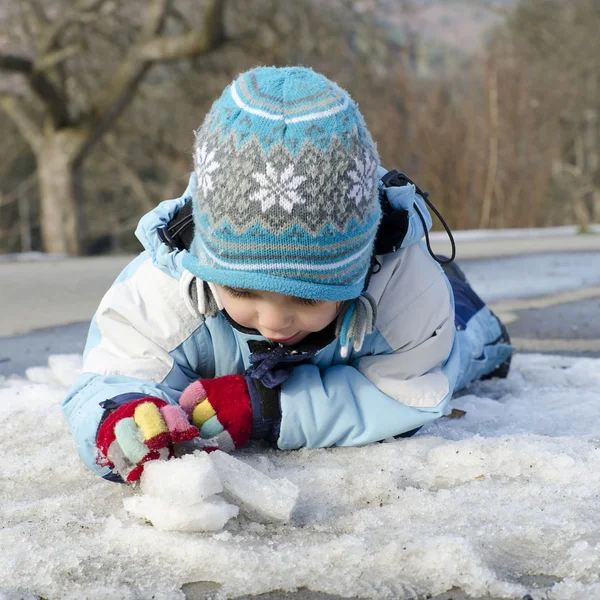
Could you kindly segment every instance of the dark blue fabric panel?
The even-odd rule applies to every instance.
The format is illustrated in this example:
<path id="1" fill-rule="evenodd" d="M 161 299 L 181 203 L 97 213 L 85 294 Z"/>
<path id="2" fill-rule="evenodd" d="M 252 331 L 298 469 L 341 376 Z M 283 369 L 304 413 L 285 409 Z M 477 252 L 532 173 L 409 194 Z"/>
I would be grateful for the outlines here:
<path id="1" fill-rule="evenodd" d="M 418 427 L 418 428 L 408 431 L 398 435 L 394 436 L 394 439 L 405 438 L 411 437 L 418 432 L 421 428 L 422 427 Z"/>
<path id="2" fill-rule="evenodd" d="M 124 484 L 125 482 L 120 475 L 116 473 L 111 470 L 111 472 L 103 476 L 104 479 L 110 482 Z"/>
<path id="3" fill-rule="evenodd" d="M 148 397 L 148 395 L 143 393 L 130 392 L 128 393 L 121 394 L 113 398 L 104 401 L 100 403 L 100 406 L 106 410 L 110 411 L 114 410 L 120 406 L 130 401 L 137 400 Z"/>
<path id="4" fill-rule="evenodd" d="M 454 294 L 455 304 L 455 324 L 458 329 L 464 329 L 471 317 L 477 313 L 485 304 L 468 283 L 453 277 L 448 278 Z"/>

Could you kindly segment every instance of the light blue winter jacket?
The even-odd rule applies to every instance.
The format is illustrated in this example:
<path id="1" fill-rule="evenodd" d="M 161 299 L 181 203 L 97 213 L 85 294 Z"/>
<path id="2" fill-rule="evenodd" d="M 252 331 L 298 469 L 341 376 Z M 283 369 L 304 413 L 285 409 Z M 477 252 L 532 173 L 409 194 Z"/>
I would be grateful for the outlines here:
<path id="1" fill-rule="evenodd" d="M 431 221 L 424 202 L 412 186 L 387 189 L 388 198 L 393 207 L 409 210 L 409 228 L 400 251 L 380 257 L 381 270 L 372 277 L 368 290 L 379 306 L 375 331 L 366 338 L 361 350 L 342 357 L 337 340 L 320 350 L 308 364 L 299 365 L 282 385 L 280 398 L 282 417 L 278 446 L 283 449 L 362 445 L 411 431 L 441 416 L 453 392 L 499 364 L 499 357 L 487 351 L 500 334 L 498 323 L 485 307 L 459 335 L 455 329 L 452 291 L 444 274 L 422 244 L 423 227 L 412 205 L 417 204 L 429 228 Z M 172 251 L 160 240 L 156 230 L 166 225 L 191 196 L 195 184 L 193 175 L 182 197 L 164 202 L 141 219 L 136 234 L 146 250 L 124 269 L 102 300 L 90 326 L 84 357 L 83 373 L 62 404 L 83 461 L 92 470 L 105 477 L 111 470 L 96 464 L 95 435 L 104 410 L 100 403 L 112 398 L 121 401 L 149 394 L 175 404 L 183 390 L 192 380 L 245 372 L 249 365 L 248 340 L 264 338 L 239 332 L 222 316 L 204 319 L 189 292 L 192 275 L 181 266 L 185 251 Z"/>

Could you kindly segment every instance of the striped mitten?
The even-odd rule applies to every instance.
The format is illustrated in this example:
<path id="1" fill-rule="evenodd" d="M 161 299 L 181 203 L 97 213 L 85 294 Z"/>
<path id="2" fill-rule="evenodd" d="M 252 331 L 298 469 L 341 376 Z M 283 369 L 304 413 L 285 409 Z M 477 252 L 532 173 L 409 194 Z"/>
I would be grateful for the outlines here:
<path id="1" fill-rule="evenodd" d="M 191 440 L 199 435 L 198 429 L 189 423 L 187 416 L 180 406 L 171 404 L 157 398 L 149 397 L 125 403 L 113 411 L 101 424 L 98 430 L 96 441 L 99 457 L 98 463 L 104 466 L 110 466 L 128 483 L 139 479 L 147 461 L 161 459 L 165 460 L 173 456 L 172 443 L 179 443 Z"/>
<path id="2" fill-rule="evenodd" d="M 180 399 L 180 405 L 186 413 L 193 424 L 199 429 L 201 437 L 207 439 L 217 447 L 226 452 L 245 445 L 248 440 L 252 426 L 252 407 L 247 383 L 243 375 L 228 375 L 213 379 L 199 380 L 189 385 L 184 391 Z"/>

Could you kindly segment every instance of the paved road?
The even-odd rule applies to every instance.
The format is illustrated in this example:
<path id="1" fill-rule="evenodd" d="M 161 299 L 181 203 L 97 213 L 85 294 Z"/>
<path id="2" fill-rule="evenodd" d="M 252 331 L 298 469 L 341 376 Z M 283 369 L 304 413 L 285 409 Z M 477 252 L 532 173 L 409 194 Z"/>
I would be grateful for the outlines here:
<path id="1" fill-rule="evenodd" d="M 457 259 L 462 260 L 468 259 L 493 258 L 557 252 L 573 252 L 600 251 L 600 225 L 592 225 L 592 233 L 582 234 L 576 234 L 573 226 L 545 229 L 523 229 L 480 231 L 460 231 L 454 232 L 457 249 Z M 436 251 L 448 255 L 451 250 L 451 245 L 445 232 L 441 231 L 429 234 Z"/>
<path id="2" fill-rule="evenodd" d="M 109 257 L 89 257 L 74 259 L 56 259 L 4 261 L 0 262 L 0 337 L 27 333 L 37 329 L 80 322 L 89 321 L 105 292 L 122 269 L 131 260 L 131 256 L 111 256 Z"/>
<path id="3" fill-rule="evenodd" d="M 600 357 L 600 286 L 579 291 L 588 293 L 560 293 L 534 299 L 514 302 L 509 301 L 492 304 L 492 308 L 501 319 L 506 323 L 514 345 L 522 352 L 546 352 L 558 354 L 571 354 L 592 357 Z M 586 299 L 577 299 L 585 295 Z"/>

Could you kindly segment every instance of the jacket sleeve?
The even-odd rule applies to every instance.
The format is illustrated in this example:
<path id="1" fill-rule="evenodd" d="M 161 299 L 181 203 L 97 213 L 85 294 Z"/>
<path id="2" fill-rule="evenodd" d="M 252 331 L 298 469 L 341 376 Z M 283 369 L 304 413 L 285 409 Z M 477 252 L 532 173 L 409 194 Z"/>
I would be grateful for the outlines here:
<path id="1" fill-rule="evenodd" d="M 102 300 L 91 324 L 84 354 L 83 373 L 68 393 L 62 405 L 81 457 L 85 464 L 95 472 L 105 477 L 110 476 L 110 469 L 96 465 L 96 432 L 107 404 L 113 407 L 127 401 L 145 396 L 157 397 L 171 403 L 176 403 L 183 389 L 199 375 L 213 377 L 214 355 L 208 334 L 204 332 L 191 336 L 200 326 L 204 329 L 201 317 L 188 309 L 181 292 L 178 280 L 156 267 L 144 252 L 126 267 Z"/>
<path id="2" fill-rule="evenodd" d="M 388 438 L 413 430 L 443 415 L 456 383 L 460 360 L 454 317 L 453 297 L 447 278 L 418 247 L 406 251 L 402 264 L 386 266 L 394 271 L 387 280 L 384 275 L 385 289 L 374 294 L 379 296 L 379 311 L 376 331 L 353 363 L 320 369 L 317 365 L 300 365 L 282 386 L 281 397 L 282 418 L 278 446 L 282 448 L 345 446 L 362 445 Z"/>

